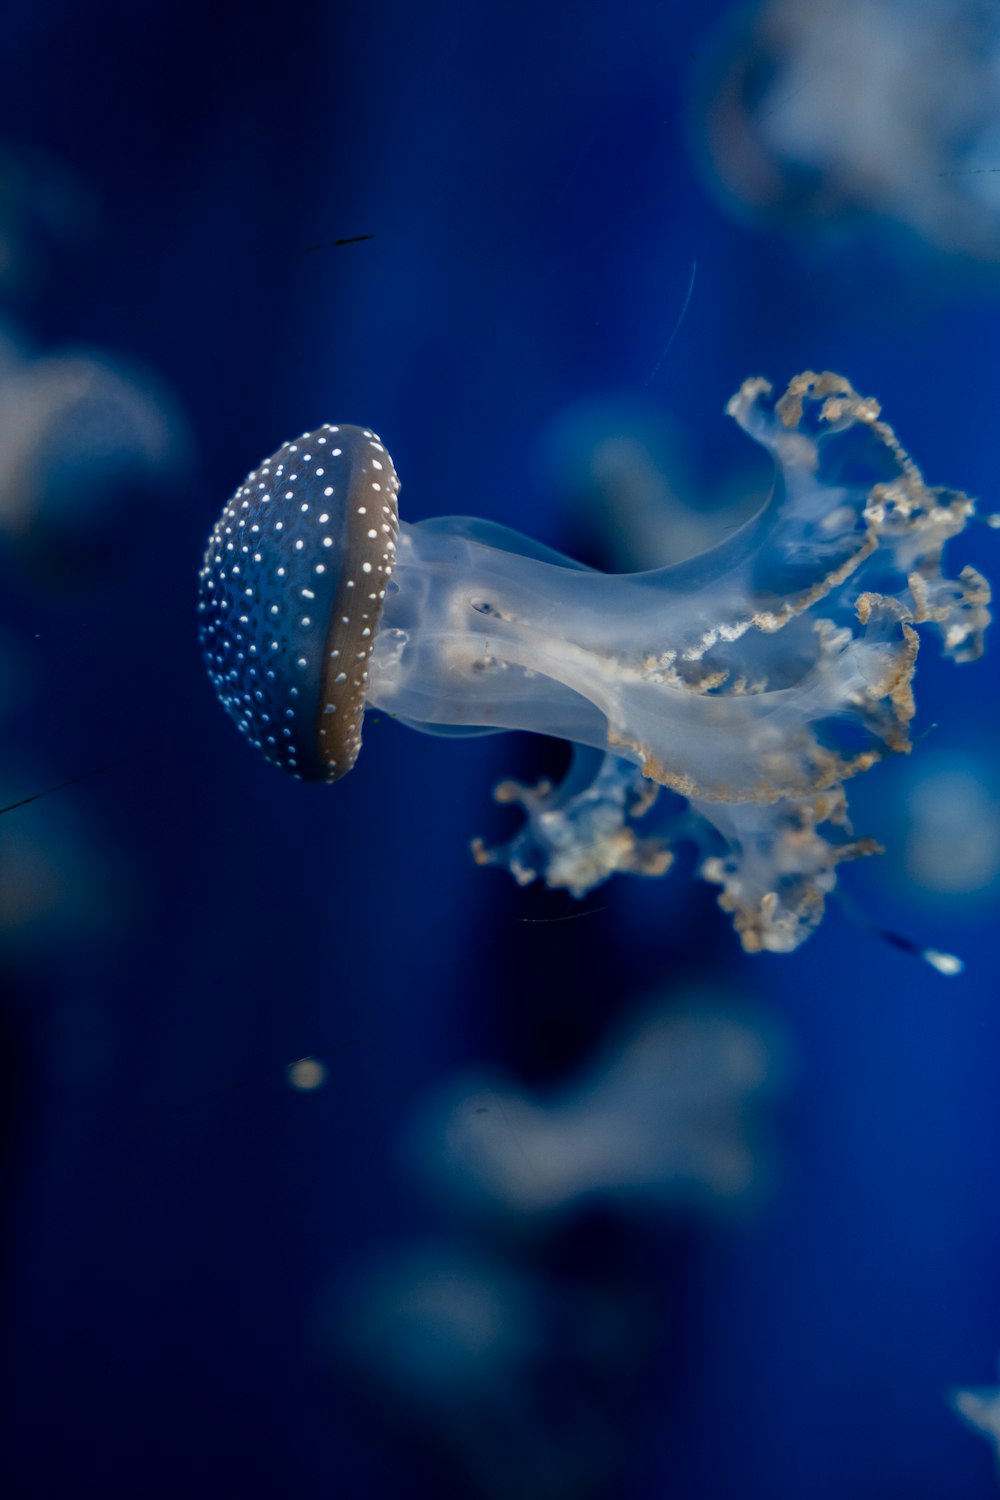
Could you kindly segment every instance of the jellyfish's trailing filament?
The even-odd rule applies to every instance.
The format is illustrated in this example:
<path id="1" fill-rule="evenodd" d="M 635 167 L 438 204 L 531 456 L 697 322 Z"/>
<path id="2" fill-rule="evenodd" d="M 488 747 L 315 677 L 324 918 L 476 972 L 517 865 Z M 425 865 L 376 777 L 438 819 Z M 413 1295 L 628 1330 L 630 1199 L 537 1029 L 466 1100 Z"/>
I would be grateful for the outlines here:
<path id="1" fill-rule="evenodd" d="M 941 569 L 944 546 L 973 516 L 973 502 L 960 492 L 927 486 L 872 402 L 837 375 L 805 372 L 777 400 L 764 379 L 746 381 L 727 410 L 775 459 L 775 484 L 764 508 L 725 543 L 678 566 L 616 577 L 589 570 L 511 531 L 474 518 L 448 517 L 395 527 L 396 476 L 386 451 L 366 428 L 325 428 L 282 450 L 246 480 L 213 532 L 202 574 L 202 636 L 213 680 L 229 712 L 269 758 L 297 775 L 335 779 L 357 755 L 362 701 L 427 732 L 520 728 L 565 738 L 580 748 L 562 787 L 501 785 L 500 797 L 525 807 L 527 826 L 502 849 L 473 845 L 478 862 L 505 865 L 522 884 L 539 876 L 580 896 L 616 871 L 663 874 L 679 839 L 694 839 L 702 852 L 700 874 L 721 887 L 720 899 L 748 951 L 791 952 L 818 925 L 840 861 L 877 851 L 873 841 L 851 837 L 843 784 L 888 753 L 908 751 L 919 632 L 926 628 L 957 663 L 979 657 L 988 620 L 989 585 L 971 566 L 950 579 Z M 299 598 L 319 563 L 335 573 L 321 600 L 329 613 L 303 648 Z M 343 451 L 336 475 L 303 478 L 323 435 Z M 364 641 L 345 597 L 371 574 Z M 319 731 L 346 709 L 351 722 L 336 755 Z M 349 700 L 335 701 L 330 682 L 343 671 L 344 631 L 350 635 Z M 387 531 L 366 526 L 374 476 Z"/>

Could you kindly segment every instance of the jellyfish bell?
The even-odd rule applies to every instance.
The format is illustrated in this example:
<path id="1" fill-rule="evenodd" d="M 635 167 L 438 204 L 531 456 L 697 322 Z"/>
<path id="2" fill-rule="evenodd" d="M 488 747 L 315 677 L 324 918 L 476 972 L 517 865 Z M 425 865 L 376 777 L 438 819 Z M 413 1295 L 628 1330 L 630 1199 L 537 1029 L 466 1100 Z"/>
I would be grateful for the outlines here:
<path id="1" fill-rule="evenodd" d="M 210 538 L 200 577 L 200 634 L 211 681 L 238 728 L 271 763 L 302 779 L 334 782 L 351 770 L 359 754 L 371 655 L 393 566 L 398 528 L 398 478 L 386 449 L 371 429 L 327 424 L 286 444 L 251 472 L 226 506 Z"/>

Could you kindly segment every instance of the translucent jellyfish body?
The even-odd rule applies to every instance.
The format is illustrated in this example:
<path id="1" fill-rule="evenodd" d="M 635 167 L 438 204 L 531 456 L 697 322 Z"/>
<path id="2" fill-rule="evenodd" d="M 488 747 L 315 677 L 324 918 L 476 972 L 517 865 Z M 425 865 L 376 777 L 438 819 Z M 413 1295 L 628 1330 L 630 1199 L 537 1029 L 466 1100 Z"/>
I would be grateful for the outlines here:
<path id="1" fill-rule="evenodd" d="M 215 528 L 201 574 L 202 635 L 211 674 L 228 710 L 254 744 L 294 774 L 334 779 L 352 764 L 360 742 L 358 705 L 362 700 L 417 728 L 444 734 L 487 729 L 525 729 L 567 739 L 580 749 L 562 786 L 502 784 L 497 796 L 524 806 L 527 826 L 501 850 L 473 846 L 479 862 L 503 864 L 523 883 L 539 876 L 580 896 L 616 871 L 662 874 L 681 838 L 700 846 L 702 877 L 716 883 L 746 950 L 792 951 L 819 922 L 838 862 L 875 851 L 873 841 L 850 837 L 844 783 L 890 752 L 907 752 L 920 629 L 935 635 L 944 654 L 961 663 L 980 656 L 990 589 L 968 565 L 953 579 L 942 571 L 943 550 L 973 515 L 973 502 L 959 492 L 927 486 L 872 402 L 837 375 L 806 372 L 776 400 L 766 380 L 748 380 L 727 410 L 774 457 L 776 482 L 763 509 L 720 546 L 676 566 L 627 576 L 595 573 L 505 528 L 466 516 L 397 523 L 395 473 L 385 449 L 366 429 L 335 428 L 344 459 L 331 479 L 300 463 L 288 488 L 287 446 L 243 485 Z M 323 615 L 302 609 L 305 590 L 320 594 Z M 331 737 L 340 714 L 345 738 Z"/>

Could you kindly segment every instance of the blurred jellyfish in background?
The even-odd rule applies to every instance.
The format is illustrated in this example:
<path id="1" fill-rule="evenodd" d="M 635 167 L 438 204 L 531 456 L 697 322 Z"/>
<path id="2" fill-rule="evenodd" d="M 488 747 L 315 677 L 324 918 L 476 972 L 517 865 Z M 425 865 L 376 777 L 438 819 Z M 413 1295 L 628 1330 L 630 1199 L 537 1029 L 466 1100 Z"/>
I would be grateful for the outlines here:
<path id="1" fill-rule="evenodd" d="M 521 1496 L 595 1497 L 617 1495 L 651 1432 L 661 1430 L 670 1408 L 656 1405 L 657 1363 L 678 1290 L 669 1273 L 685 1229 L 738 1204 L 758 1203 L 771 1165 L 760 1127 L 762 1111 L 780 1084 L 782 1052 L 772 1028 L 706 994 L 637 1010 L 630 1024 L 608 1039 L 579 1076 L 536 1098 L 499 1076 L 454 1076 L 417 1108 L 402 1132 L 403 1161 L 457 1222 L 458 1229 L 436 1243 L 401 1248 L 339 1281 L 321 1318 L 321 1345 L 396 1464 L 421 1451 L 460 1481 L 460 1492 L 501 1500 Z"/>
<path id="2" fill-rule="evenodd" d="M 921 771 L 908 778 L 903 790 L 906 829 L 901 853 L 907 879 L 936 899 L 976 901 L 995 896 L 1000 868 L 1000 785 L 993 765 L 982 756 L 933 754 L 924 755 Z"/>
<path id="3" fill-rule="evenodd" d="M 56 634 L 65 627 L 46 612 L 60 602 L 114 588 L 161 520 L 156 514 L 191 467 L 193 441 L 181 403 L 165 382 L 141 362 L 87 346 L 42 351 L 10 322 L 0 327 L 0 573 L 5 579 L 7 601 L 0 618 L 7 684 L 0 706 L 12 725 L 31 710 L 44 686 L 31 666 L 33 640 L 43 632 L 25 630 L 26 619 Z M 41 947 L 120 931 L 134 908 L 121 856 L 74 805 L 73 791 L 63 789 L 59 806 L 39 805 L 29 815 L 0 819 L 0 930 L 9 958 L 27 959 Z M 0 285 L 8 302 L 22 303 L 28 291 L 54 273 L 44 256 L 46 236 L 72 244 L 94 229 L 97 209 L 74 174 L 43 154 L 4 146 L 0 152 Z M 4 805 L 44 790 L 44 780 L 59 781 L 49 747 L 27 760 L 22 746 L 19 760 L 8 759 L 0 775 Z M 26 281 L 26 266 L 33 265 L 36 281 Z"/>
<path id="4" fill-rule="evenodd" d="M 991 1387 L 959 1388 L 951 1392 L 949 1397 L 950 1403 L 955 1411 L 973 1431 L 977 1432 L 995 1447 L 999 1474 L 1000 1470 L 1000 1385 Z"/>
<path id="5" fill-rule="evenodd" d="M 71 703 L 66 678 L 80 675 L 88 620 L 76 613 L 80 600 L 99 611 L 162 522 L 162 510 L 193 463 L 191 432 L 181 401 L 148 364 L 90 344 L 42 349 L 30 332 L 35 296 L 51 290 L 63 257 L 81 250 L 94 233 L 100 218 L 95 201 L 76 173 L 47 153 L 5 142 L 0 145 L 0 297 L 11 312 L 0 326 L 0 575 L 4 582 L 0 621 L 0 805 L 11 811 L 0 818 L 0 939 L 3 969 L 11 977 L 9 1018 L 13 1020 L 20 985 L 50 982 L 75 953 L 76 993 L 54 1004 L 44 1044 L 45 1066 L 54 1077 L 79 1079 L 105 1071 L 113 1042 L 102 998 L 87 992 L 86 973 L 96 974 L 110 945 L 123 939 L 143 907 L 144 878 L 138 861 L 72 785 L 88 774 L 69 722 L 60 748 L 35 741 L 31 726 L 39 705 L 54 688 L 39 641 L 64 643 L 56 697 Z M 44 795 L 49 786 L 59 793 L 54 802 Z"/>
<path id="6" fill-rule="evenodd" d="M 347 1281 L 328 1308 L 329 1350 L 338 1366 L 347 1399 L 388 1467 L 396 1466 L 403 1485 L 419 1476 L 417 1494 L 462 1494 L 480 1500 L 578 1500 L 616 1495 L 629 1474 L 647 1412 L 644 1403 L 660 1330 L 650 1269 L 610 1223 L 599 1232 L 589 1254 L 577 1259 L 571 1247 L 553 1246 L 548 1256 L 531 1261 L 505 1259 L 486 1247 L 449 1240 L 398 1251 Z"/>
<path id="7" fill-rule="evenodd" d="M 181 476 L 190 473 L 191 437 L 181 401 L 149 365 L 84 341 L 61 348 L 57 331 L 41 328 L 65 257 L 81 250 L 98 219 L 94 201 L 76 173 L 45 152 L 5 143 L 0 146 L 0 657 L 0 969 L 4 1118 L 0 1157 L 0 1191 L 17 1206 L 10 1220 L 20 1228 L 32 1222 L 33 1191 L 51 1164 L 38 1149 L 37 1121 L 71 1114 L 77 1132 L 98 1089 L 107 1085 L 121 1051 L 122 1015 L 115 1005 L 114 972 L 122 946 L 134 939 L 146 906 L 149 870 L 134 843 L 109 821 L 84 783 L 100 761 L 124 760 L 133 743 L 114 740 L 111 720 L 96 752 L 87 746 L 89 717 L 105 705 L 122 655 L 120 597 L 127 569 L 135 569 Z M 3 1253 L 17 1266 L 20 1240 L 11 1232 Z M 60 717 L 57 735 L 43 727 L 53 706 Z M 102 641 L 95 623 L 106 608 L 111 616 Z M 97 661 L 105 663 L 104 681 L 94 675 Z M 66 1202 L 65 1178 L 56 1199 Z"/>
<path id="8" fill-rule="evenodd" d="M 502 1076 L 475 1075 L 451 1080 L 424 1108 L 408 1147 L 422 1174 L 449 1198 L 490 1216 L 529 1222 L 598 1202 L 639 1213 L 683 1214 L 687 1209 L 720 1207 L 759 1191 L 767 1179 L 758 1124 L 761 1106 L 778 1082 L 778 1058 L 748 1018 L 704 1002 L 699 1009 L 651 1009 L 635 1016 L 626 1031 L 608 1040 L 583 1074 L 536 1098 Z"/>
<path id="9" fill-rule="evenodd" d="M 51 589 L 90 587 L 134 555 L 141 537 L 152 530 L 154 505 L 163 502 L 190 465 L 190 437 L 177 400 L 149 369 L 103 350 L 80 348 L 41 353 L 29 350 L 22 338 L 0 328 L 0 537 L 22 577 Z"/>
<path id="10" fill-rule="evenodd" d="M 979 722 L 962 733 L 931 725 L 916 755 L 883 790 L 860 784 L 853 811 L 885 848 L 881 879 L 874 879 L 871 871 L 858 869 L 855 894 L 867 910 L 881 909 L 886 922 L 903 921 L 906 926 L 931 924 L 961 954 L 971 932 L 988 917 L 1000 891 L 1000 791 L 990 742 L 998 727 L 988 699 Z"/>
<path id="11" fill-rule="evenodd" d="M 112 584 L 151 532 L 155 507 L 175 493 L 177 484 L 192 473 L 193 445 L 189 421 L 179 397 L 148 363 L 94 343 L 80 342 L 61 348 L 50 327 L 43 336 L 45 296 L 51 301 L 79 258 L 94 248 L 107 227 L 99 199 L 76 169 L 46 150 L 8 139 L 0 140 L 0 502 L 0 546 L 5 573 L 19 588 L 44 589 L 49 596 Z"/>
<path id="12" fill-rule="evenodd" d="M 864 218 L 905 227 L 918 243 L 944 253 L 992 262 L 1000 253 L 1000 20 L 991 0 L 764 0 L 726 13 L 712 39 L 708 82 L 697 100 L 697 150 L 707 183 L 727 205 L 776 228 L 842 231 Z"/>

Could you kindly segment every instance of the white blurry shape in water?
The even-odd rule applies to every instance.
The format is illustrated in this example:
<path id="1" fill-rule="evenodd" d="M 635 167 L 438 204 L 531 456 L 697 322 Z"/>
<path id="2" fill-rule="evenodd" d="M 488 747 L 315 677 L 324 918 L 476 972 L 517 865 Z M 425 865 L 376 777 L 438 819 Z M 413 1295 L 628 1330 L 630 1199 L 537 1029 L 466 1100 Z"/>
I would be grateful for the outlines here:
<path id="1" fill-rule="evenodd" d="M 415 1246 L 373 1263 L 341 1285 L 321 1319 L 323 1353 L 344 1373 L 352 1399 L 362 1399 L 374 1412 L 373 1444 L 380 1452 L 408 1438 L 445 1456 L 450 1470 L 461 1474 L 464 1494 L 488 1500 L 578 1500 L 607 1492 L 627 1456 L 642 1389 L 642 1373 L 654 1345 L 656 1321 L 651 1315 L 649 1290 L 634 1276 L 623 1275 L 614 1253 L 605 1259 L 601 1275 L 555 1279 L 475 1248 L 445 1242 Z"/>
<path id="2" fill-rule="evenodd" d="M 1000 1384 L 991 1387 L 959 1388 L 949 1393 L 948 1400 L 953 1408 L 973 1430 L 981 1434 L 994 1447 L 1000 1475 Z"/>
<path id="3" fill-rule="evenodd" d="M 970 897 L 995 895 L 1000 877 L 1000 788 L 994 768 L 980 755 L 927 756 L 920 772 L 905 789 L 903 858 L 907 879 L 936 897 L 958 897 L 964 902 Z"/>
<path id="4" fill-rule="evenodd" d="M 993 0 L 767 0 L 726 14 L 705 49 L 709 79 L 692 110 L 694 145 L 709 184 L 728 203 L 778 227 L 819 228 L 861 216 L 896 221 L 938 250 L 989 262 L 1000 254 L 1000 11 Z"/>
<path id="5" fill-rule="evenodd" d="M 0 327 L 0 561 L 22 586 L 77 590 L 100 582 L 112 583 L 155 516 L 149 497 L 175 483 L 191 461 L 189 426 L 176 399 L 150 369 L 93 347 L 36 354 L 24 337 Z M 124 855 L 82 811 L 73 790 L 63 787 L 55 767 L 47 775 L 38 756 L 19 766 L 9 755 L 0 773 L 0 807 L 31 797 L 32 807 L 14 807 L 0 819 L 0 931 L 8 957 L 19 963 L 57 963 L 78 944 L 118 936 L 135 914 L 142 883 Z M 0 695 L 0 708 L 11 713 L 45 686 L 27 664 L 27 645 L 8 631 L 0 633 L 0 675 L 8 691 Z M 47 784 L 58 791 L 58 798 L 42 797 Z"/>
<path id="6" fill-rule="evenodd" d="M 422 1176 L 463 1207 L 507 1220 L 513 1229 L 598 1202 L 635 1213 L 679 1214 L 693 1209 L 714 1211 L 757 1198 L 770 1178 L 770 1155 L 760 1128 L 760 1111 L 785 1076 L 784 1048 L 744 1015 L 704 1002 L 697 1007 L 649 1008 L 608 1040 L 583 1075 L 543 1094 L 532 1095 L 508 1078 L 483 1073 L 459 1077 L 438 1088 L 411 1124 L 406 1150 Z"/>
<path id="7" fill-rule="evenodd" d="M 143 517 L 135 512 L 144 497 L 173 483 L 190 462 L 191 444 L 188 424 L 175 398 L 151 369 L 98 348 L 73 348 L 43 353 L 33 351 L 25 339 L 8 329 L 0 329 L 0 547 L 7 546 L 32 576 L 48 580 L 99 569 L 111 545 L 139 530 Z"/>

